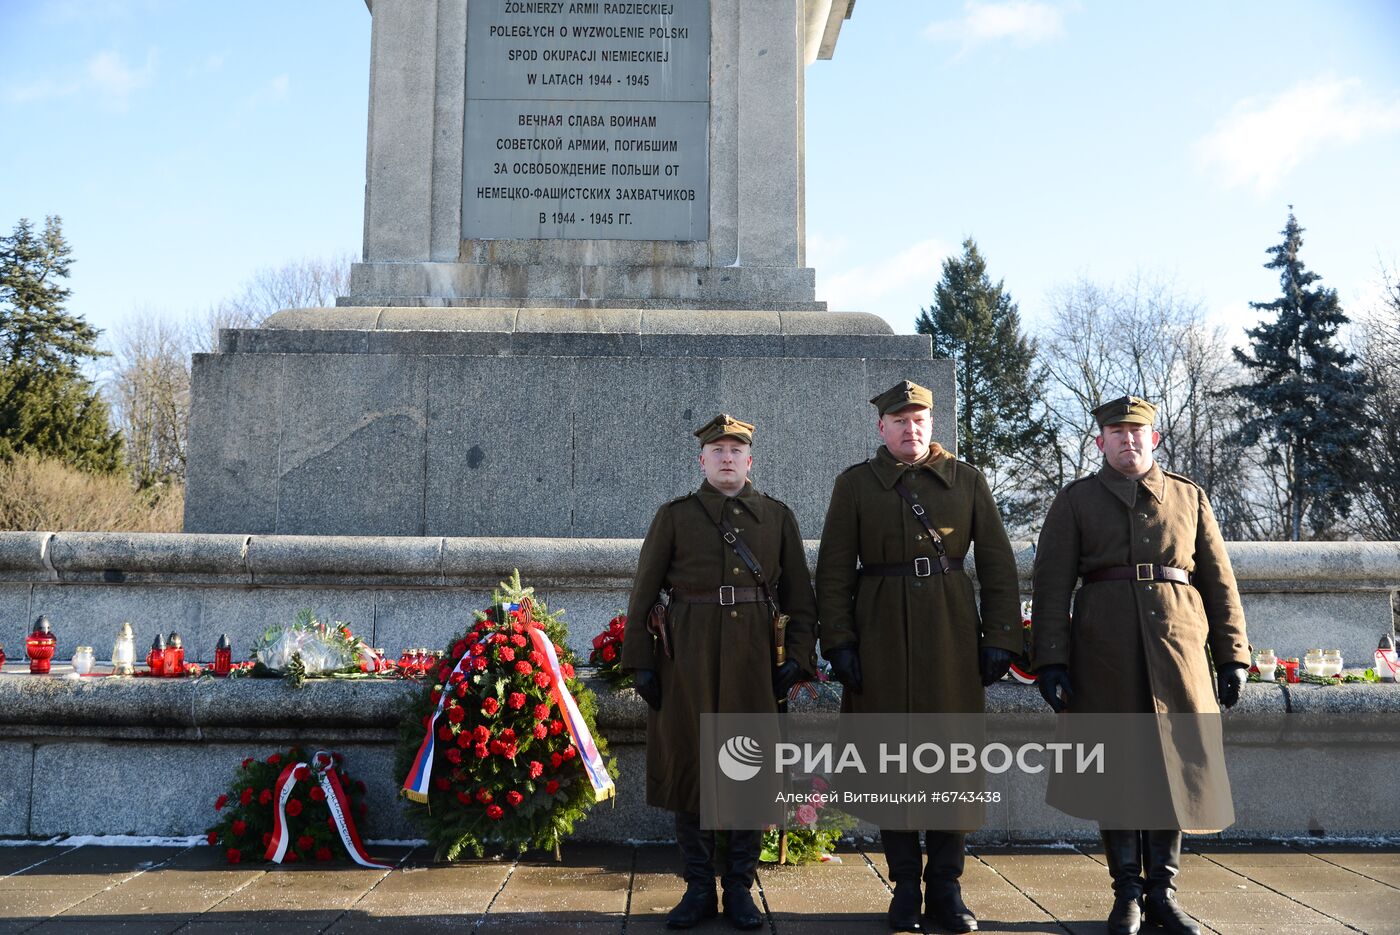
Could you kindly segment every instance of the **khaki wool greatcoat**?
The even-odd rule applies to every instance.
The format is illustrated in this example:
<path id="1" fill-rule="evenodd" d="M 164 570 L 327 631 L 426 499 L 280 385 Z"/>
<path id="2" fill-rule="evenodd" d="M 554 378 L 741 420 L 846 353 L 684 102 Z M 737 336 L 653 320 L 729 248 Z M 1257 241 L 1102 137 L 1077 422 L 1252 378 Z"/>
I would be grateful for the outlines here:
<path id="1" fill-rule="evenodd" d="M 979 647 L 995 646 L 1019 653 L 1023 648 L 1016 563 L 996 503 L 982 474 L 934 444 L 928 457 L 916 466 L 899 461 L 882 445 L 874 458 L 845 470 L 835 482 L 820 544 L 816 581 L 822 650 L 857 644 L 862 672 L 863 692 L 843 694 L 842 710 L 849 713 L 982 713 L 985 694 L 980 680 Z M 975 541 L 981 613 L 970 577 L 962 571 L 939 574 L 935 551 L 923 526 L 894 487 L 902 477 L 942 538 L 949 558 L 964 558 Z M 931 559 L 933 572 L 929 577 L 860 575 L 860 564 L 912 563 L 921 556 Z"/>
<path id="2" fill-rule="evenodd" d="M 753 552 L 783 612 L 791 616 L 786 632 L 786 656 L 810 676 L 815 672 L 816 607 L 805 552 L 795 516 L 786 505 L 746 485 L 738 495 L 729 498 L 705 481 L 696 493 L 665 503 L 658 511 L 644 540 L 628 608 L 622 659 L 624 669 L 655 669 L 661 684 L 662 710 L 649 712 L 647 735 L 647 802 L 674 811 L 700 812 L 700 715 L 707 713 L 777 713 L 773 691 L 774 649 L 770 611 L 765 603 L 670 603 L 670 619 L 674 659 L 668 659 L 647 628 L 648 612 L 663 589 L 718 591 L 721 586 L 755 587 L 756 580 L 715 527 L 720 515 L 726 516 Z"/>
<path id="3" fill-rule="evenodd" d="M 1219 715 L 1208 650 L 1217 667 L 1250 661 L 1243 614 L 1230 561 L 1205 492 L 1189 479 L 1154 466 L 1141 481 L 1130 480 L 1105 463 L 1098 473 L 1066 485 L 1054 499 L 1039 537 L 1033 575 L 1033 656 L 1035 666 L 1067 665 L 1073 693 L 1069 712 L 1099 714 Z M 1198 721 L 1205 740 L 1183 748 L 1165 719 L 1158 719 L 1159 747 L 1178 819 L 1185 830 L 1217 830 L 1229 821 L 1211 821 L 1208 828 L 1192 821 L 1206 802 L 1229 801 L 1222 747 L 1217 743 L 1218 717 Z M 1103 569 L 1141 564 L 1165 565 L 1184 570 L 1192 575 L 1192 585 L 1163 581 L 1111 580 L 1075 587 L 1081 576 Z"/>

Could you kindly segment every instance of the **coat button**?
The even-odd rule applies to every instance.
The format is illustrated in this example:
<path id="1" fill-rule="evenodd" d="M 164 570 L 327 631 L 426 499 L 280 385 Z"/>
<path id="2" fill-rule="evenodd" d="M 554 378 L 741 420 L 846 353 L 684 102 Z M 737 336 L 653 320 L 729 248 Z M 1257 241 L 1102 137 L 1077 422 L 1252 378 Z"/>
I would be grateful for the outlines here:
<path id="1" fill-rule="evenodd" d="M 1150 542 L 1150 540 L 1148 537 L 1144 537 L 1141 539 L 1142 543 L 1146 544 Z"/>
<path id="2" fill-rule="evenodd" d="M 728 615 L 732 618 L 738 618 L 738 610 L 731 610 Z"/>
<path id="3" fill-rule="evenodd" d="M 1143 513 L 1139 513 L 1139 518 L 1145 520 L 1149 518 L 1147 514 Z"/>
<path id="4" fill-rule="evenodd" d="M 737 575 L 741 574 L 741 569 L 737 567 L 735 567 L 732 571 L 733 574 Z"/>
<path id="5" fill-rule="evenodd" d="M 918 534 L 913 538 L 917 541 L 921 541 L 924 537 L 922 534 Z"/>
<path id="6" fill-rule="evenodd" d="M 736 515 L 740 514 L 741 510 L 737 507 L 733 509 L 733 513 Z"/>

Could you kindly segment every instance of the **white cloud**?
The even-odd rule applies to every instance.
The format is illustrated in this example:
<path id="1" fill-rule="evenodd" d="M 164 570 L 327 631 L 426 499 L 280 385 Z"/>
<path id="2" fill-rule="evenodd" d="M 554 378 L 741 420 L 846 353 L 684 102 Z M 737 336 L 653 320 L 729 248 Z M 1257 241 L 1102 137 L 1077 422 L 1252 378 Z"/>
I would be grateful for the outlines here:
<path id="1" fill-rule="evenodd" d="M 924 37 L 936 41 L 956 41 L 961 43 L 964 51 L 981 44 L 1000 41 L 1010 41 L 1022 47 L 1056 39 L 1064 35 L 1064 11 L 1061 7 L 1036 0 L 1006 0 L 1002 2 L 978 2 L 967 0 L 962 17 L 932 22 L 924 31 Z"/>
<path id="2" fill-rule="evenodd" d="M 137 68 L 129 67 L 118 52 L 106 51 L 99 53 L 90 60 L 86 68 L 87 76 L 93 88 L 111 104 L 119 109 L 125 109 L 130 97 L 134 92 L 150 85 L 155 74 L 155 52 L 151 49 L 144 65 Z"/>
<path id="3" fill-rule="evenodd" d="M 1383 135 L 1400 129 L 1400 93 L 1384 97 L 1368 94 L 1359 79 L 1320 78 L 1300 83 L 1270 99 L 1251 98 L 1238 102 L 1195 147 L 1196 157 L 1204 168 L 1217 170 L 1227 188 L 1252 184 L 1261 195 L 1272 191 L 1288 174 L 1327 145 L 1352 145 L 1366 138 Z"/>
<path id="4" fill-rule="evenodd" d="M 854 266 L 841 264 L 839 255 L 845 248 L 844 241 L 825 242 L 809 238 L 809 259 L 818 273 L 818 299 L 827 302 L 831 310 L 872 312 L 885 318 L 898 330 L 912 331 L 912 321 L 921 307 L 930 303 L 934 287 L 940 277 L 942 261 L 956 250 L 949 244 L 932 239 L 916 242 L 897 254 L 875 262 Z"/>
<path id="5" fill-rule="evenodd" d="M 75 79 L 64 81 L 46 77 L 37 80 L 25 85 L 14 85 L 6 89 L 6 98 L 12 102 L 19 104 L 68 96 L 78 93 L 82 88 L 82 82 Z"/>

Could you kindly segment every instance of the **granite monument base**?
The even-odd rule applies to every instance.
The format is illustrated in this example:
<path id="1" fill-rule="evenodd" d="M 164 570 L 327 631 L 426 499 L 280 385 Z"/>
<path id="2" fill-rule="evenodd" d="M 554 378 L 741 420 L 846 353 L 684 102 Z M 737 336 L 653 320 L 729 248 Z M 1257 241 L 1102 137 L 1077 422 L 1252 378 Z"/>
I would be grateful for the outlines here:
<path id="1" fill-rule="evenodd" d="M 499 307 L 414 309 L 381 306 L 287 310 L 259 329 L 223 331 L 219 353 L 194 356 L 185 531 L 209 533 L 434 536 L 641 537 L 659 504 L 695 489 L 700 479 L 692 430 L 722 410 L 757 424 L 753 480 L 760 489 L 792 505 L 806 536 L 818 536 L 835 475 L 872 454 L 879 443 L 869 398 L 904 378 L 928 385 L 935 398 L 935 438 L 951 450 L 955 445 L 953 364 L 933 359 L 928 336 L 895 334 L 876 316 L 802 311 L 708 311 Z"/>

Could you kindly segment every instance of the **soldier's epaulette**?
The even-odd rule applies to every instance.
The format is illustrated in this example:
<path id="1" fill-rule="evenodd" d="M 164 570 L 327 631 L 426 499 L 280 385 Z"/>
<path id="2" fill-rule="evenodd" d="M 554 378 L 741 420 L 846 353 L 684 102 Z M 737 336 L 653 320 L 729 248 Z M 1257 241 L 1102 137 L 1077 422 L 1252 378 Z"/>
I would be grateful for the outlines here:
<path id="1" fill-rule="evenodd" d="M 766 499 L 791 512 L 791 508 L 784 502 L 766 493 L 760 492 L 760 494 Z"/>
<path id="2" fill-rule="evenodd" d="M 1187 483 L 1194 487 L 1200 488 L 1200 485 L 1192 479 L 1182 474 L 1164 470 L 1162 474 Z"/>
<path id="3" fill-rule="evenodd" d="M 1097 475 L 1091 474 L 1076 479 L 1066 484 L 1063 489 L 1067 490 L 1071 487 L 1089 480 L 1090 480 Z"/>
<path id="4" fill-rule="evenodd" d="M 868 459 L 865 461 L 860 462 L 842 470 L 839 474 L 843 475 L 859 468 L 867 466 L 871 461 Z"/>
<path id="5" fill-rule="evenodd" d="M 668 507 L 680 504 L 692 498 L 693 494 L 686 494 L 669 501 L 664 505 Z"/>

